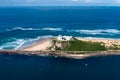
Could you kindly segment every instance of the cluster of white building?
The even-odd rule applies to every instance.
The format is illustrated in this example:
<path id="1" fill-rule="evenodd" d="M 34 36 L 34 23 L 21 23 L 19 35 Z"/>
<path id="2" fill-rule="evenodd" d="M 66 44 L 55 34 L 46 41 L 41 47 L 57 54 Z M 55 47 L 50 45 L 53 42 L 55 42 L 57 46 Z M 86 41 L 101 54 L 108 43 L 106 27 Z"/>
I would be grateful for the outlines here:
<path id="1" fill-rule="evenodd" d="M 70 36 L 65 36 L 59 35 L 57 38 L 57 40 L 62 41 L 69 41 L 74 37 Z"/>

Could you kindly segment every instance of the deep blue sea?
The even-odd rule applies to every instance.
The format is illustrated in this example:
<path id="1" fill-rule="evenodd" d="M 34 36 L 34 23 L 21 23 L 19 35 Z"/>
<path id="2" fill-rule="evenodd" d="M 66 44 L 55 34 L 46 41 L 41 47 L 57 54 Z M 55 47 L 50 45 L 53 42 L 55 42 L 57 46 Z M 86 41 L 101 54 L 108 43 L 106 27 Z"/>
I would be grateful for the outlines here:
<path id="1" fill-rule="evenodd" d="M 29 43 L 32 43 L 40 39 L 45 38 L 61 35 L 69 35 L 82 38 L 109 38 L 120 39 L 120 7 L 63 7 L 58 7 L 60 6 L 55 7 L 51 7 L 47 6 L 49 7 L 0 7 L 0 49 L 6 49 L 4 50 L 13 49 L 18 49 L 22 46 Z M 116 80 L 120 80 L 120 56 L 97 57 L 96 57 L 84 59 L 77 59 L 79 60 L 74 59 L 60 58 L 56 58 L 48 56 L 40 57 L 36 56 L 4 55 L 0 55 L 0 80 L 65 80 Z"/>

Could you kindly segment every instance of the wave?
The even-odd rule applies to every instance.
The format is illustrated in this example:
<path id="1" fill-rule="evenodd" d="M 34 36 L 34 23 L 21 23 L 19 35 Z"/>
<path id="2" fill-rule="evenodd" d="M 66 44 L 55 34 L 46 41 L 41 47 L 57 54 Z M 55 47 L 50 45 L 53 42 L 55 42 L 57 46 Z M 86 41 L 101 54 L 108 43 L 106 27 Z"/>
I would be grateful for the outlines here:
<path id="1" fill-rule="evenodd" d="M 28 28 L 18 27 L 14 27 L 11 29 L 6 29 L 6 31 L 13 31 L 17 30 L 28 31 L 32 31 L 43 30 L 56 31 L 63 31 L 63 29 L 61 28 L 53 28 L 49 27 L 43 28 L 39 29 L 41 28 Z"/>
<path id="2" fill-rule="evenodd" d="M 10 49 L 15 50 L 17 50 L 23 47 L 30 45 L 34 43 L 38 40 L 45 38 L 50 38 L 54 36 L 50 35 L 47 35 L 45 36 L 39 36 L 36 38 L 22 39 L 15 39 L 14 37 L 13 41 L 5 43 L 4 42 L 1 46 L 0 44 L 0 49 L 3 50 L 12 50 Z"/>
<path id="3" fill-rule="evenodd" d="M 109 35 L 120 34 L 120 30 L 116 29 L 96 29 L 94 30 L 68 30 L 68 32 L 77 32 L 81 34 L 85 34 L 96 35 Z"/>
<path id="4" fill-rule="evenodd" d="M 26 42 L 24 39 L 15 39 L 15 40 L 11 42 L 5 43 L 4 44 L 0 46 L 0 49 L 12 49 L 16 50 L 17 49 Z"/>
<path id="5" fill-rule="evenodd" d="M 19 27 L 15 27 L 11 29 L 5 29 L 8 31 L 21 30 L 26 31 L 24 30 L 30 31 L 37 30 L 41 30 L 38 28 L 27 28 Z"/>
<path id="6" fill-rule="evenodd" d="M 42 30 L 46 30 L 53 31 L 63 31 L 63 29 L 61 28 L 53 28 L 47 27 L 49 28 L 42 28 Z"/>
<path id="7" fill-rule="evenodd" d="M 75 38 L 86 39 L 105 39 L 108 40 L 106 39 L 113 40 L 120 40 L 120 38 L 112 38 L 100 37 L 77 37 Z"/>

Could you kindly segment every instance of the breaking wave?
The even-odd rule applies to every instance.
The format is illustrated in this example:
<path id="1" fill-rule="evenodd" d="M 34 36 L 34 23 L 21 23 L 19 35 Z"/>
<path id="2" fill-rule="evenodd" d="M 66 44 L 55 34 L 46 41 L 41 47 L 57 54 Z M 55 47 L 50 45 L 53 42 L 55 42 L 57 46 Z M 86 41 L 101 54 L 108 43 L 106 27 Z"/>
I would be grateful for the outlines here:
<path id="1" fill-rule="evenodd" d="M 13 41 L 5 43 L 4 42 L 1 46 L 0 44 L 0 49 L 7 50 L 11 50 L 9 49 L 16 50 L 20 48 L 24 45 L 28 43 L 29 45 L 32 44 L 38 40 L 42 39 L 43 38 L 50 38 L 54 36 L 50 35 L 47 35 L 45 36 L 38 36 L 37 38 L 33 38 L 32 40 L 32 38 L 26 39 L 15 39 L 14 37 Z"/>
<path id="2" fill-rule="evenodd" d="M 38 28 L 27 28 L 19 27 L 15 27 L 11 29 L 5 29 L 8 31 L 21 30 L 25 31 L 26 30 L 30 31 L 31 29 L 31 31 L 34 30 L 41 30 Z"/>
<path id="3" fill-rule="evenodd" d="M 11 42 L 5 43 L 4 44 L 0 46 L 0 49 L 12 49 L 16 50 L 17 49 L 21 46 L 26 42 L 24 39 L 15 39 L 15 40 Z"/>
<path id="4" fill-rule="evenodd" d="M 42 30 L 46 30 L 53 31 L 63 31 L 63 29 L 61 28 L 53 28 L 47 27 L 49 28 L 42 28 Z"/>
<path id="5" fill-rule="evenodd" d="M 68 30 L 68 32 L 77 32 L 81 34 L 85 34 L 96 35 L 109 35 L 120 34 L 120 30 L 116 29 L 103 29 L 105 30 L 101 29 L 97 29 L 93 30 Z"/>
<path id="6" fill-rule="evenodd" d="M 120 38 L 111 38 L 99 37 L 78 37 L 76 38 L 85 39 L 105 39 L 108 40 L 106 39 L 113 40 L 120 40 Z"/>
<path id="7" fill-rule="evenodd" d="M 63 31 L 62 28 L 53 28 L 49 27 L 43 28 L 28 28 L 18 27 L 14 27 L 11 29 L 6 29 L 6 31 L 13 31 L 17 30 L 28 31 L 32 31 L 43 30 L 56 31 Z"/>

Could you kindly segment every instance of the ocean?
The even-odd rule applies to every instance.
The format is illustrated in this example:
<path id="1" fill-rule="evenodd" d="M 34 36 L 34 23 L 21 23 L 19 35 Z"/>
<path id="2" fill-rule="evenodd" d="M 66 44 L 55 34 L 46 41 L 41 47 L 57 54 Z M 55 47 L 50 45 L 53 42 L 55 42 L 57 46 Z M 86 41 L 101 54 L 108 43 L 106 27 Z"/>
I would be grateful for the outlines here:
<path id="1" fill-rule="evenodd" d="M 116 39 L 120 39 L 120 7 L 111 7 L 107 6 L 99 7 L 93 7 L 85 6 L 87 7 L 80 6 L 82 7 L 61 6 L 63 7 L 57 6 L 52 7 L 48 6 L 44 7 L 39 7 L 35 6 L 37 7 L 0 7 L 0 49 L 7 50 L 11 50 L 9 49 L 15 50 L 28 43 L 32 43 L 43 38 L 47 38 L 56 36 L 61 35 L 69 35 L 82 38 L 103 38 Z M 23 80 L 27 79 L 32 80 L 51 80 L 55 79 L 60 80 L 102 80 L 106 79 L 111 80 L 119 80 L 120 68 L 119 70 L 120 64 L 120 56 L 97 57 L 95 57 L 84 59 L 79 59 L 57 58 L 49 56 L 34 56 L 12 55 L 0 55 L 0 80 Z"/>
<path id="2" fill-rule="evenodd" d="M 120 56 L 116 56 L 100 57 L 95 57 L 84 59 L 74 59 L 62 58 L 58 58 L 47 56 L 40 57 L 36 56 L 31 56 L 13 55 L 0 55 L 0 80 L 119 80 L 120 78 Z"/>

